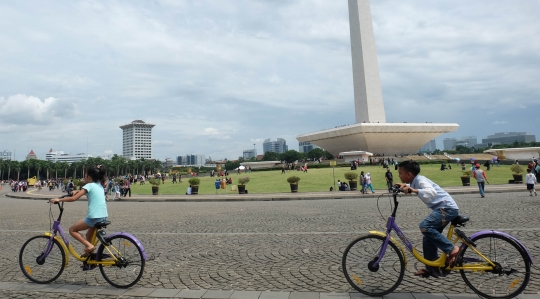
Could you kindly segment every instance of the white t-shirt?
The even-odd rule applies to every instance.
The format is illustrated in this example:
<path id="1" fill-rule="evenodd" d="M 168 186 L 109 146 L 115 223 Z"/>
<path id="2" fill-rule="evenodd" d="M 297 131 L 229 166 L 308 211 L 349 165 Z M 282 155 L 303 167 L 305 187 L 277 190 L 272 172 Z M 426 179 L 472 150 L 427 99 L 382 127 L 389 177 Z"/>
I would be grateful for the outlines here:
<path id="1" fill-rule="evenodd" d="M 527 175 L 526 173 L 526 184 L 535 184 L 536 182 L 536 178 L 532 173 L 528 173 Z"/>

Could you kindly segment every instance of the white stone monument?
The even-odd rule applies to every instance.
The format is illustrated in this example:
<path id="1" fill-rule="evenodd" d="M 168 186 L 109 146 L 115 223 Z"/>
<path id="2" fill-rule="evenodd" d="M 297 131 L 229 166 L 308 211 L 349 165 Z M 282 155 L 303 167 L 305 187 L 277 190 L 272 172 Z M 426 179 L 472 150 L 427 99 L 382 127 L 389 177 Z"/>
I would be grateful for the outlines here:
<path id="1" fill-rule="evenodd" d="M 372 153 L 389 155 L 400 154 L 410 154 L 417 153 L 421 146 L 441 134 L 455 131 L 459 128 L 459 124 L 413 123 L 386 123 L 385 113 L 376 52 L 369 0 L 348 0 L 353 73 L 355 108 L 356 124 L 297 136 L 298 142 L 310 142 L 336 155 L 341 152 L 356 151 L 367 151 Z"/>

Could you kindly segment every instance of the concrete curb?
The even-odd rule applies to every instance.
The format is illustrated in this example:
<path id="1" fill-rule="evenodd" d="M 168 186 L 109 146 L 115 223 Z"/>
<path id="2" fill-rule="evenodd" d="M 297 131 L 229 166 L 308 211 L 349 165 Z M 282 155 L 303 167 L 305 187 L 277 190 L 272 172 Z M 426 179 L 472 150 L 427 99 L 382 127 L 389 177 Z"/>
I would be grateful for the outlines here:
<path id="1" fill-rule="evenodd" d="M 330 199 L 335 200 L 350 198 L 376 198 L 382 194 L 390 195 L 387 193 L 380 193 L 381 189 L 375 193 L 369 194 L 362 194 L 358 191 L 342 192 L 337 191 L 331 192 L 282 193 L 269 193 L 242 195 L 238 194 L 200 195 L 159 195 L 155 196 L 149 195 L 134 195 L 131 197 L 122 198 L 119 202 L 232 202 L 255 201 L 281 201 L 304 200 L 326 200 Z M 526 192 L 524 183 L 519 185 L 495 185 L 489 186 L 485 192 L 486 194 L 495 193 L 520 192 Z M 25 193 L 19 195 L 19 193 L 6 193 L 4 196 L 18 199 L 45 200 L 60 195 L 57 192 L 46 195 L 33 195 Z M 458 187 L 446 187 L 445 189 L 450 195 L 478 194 L 478 190 L 476 186 L 460 186 Z M 87 200 L 82 198 L 80 200 Z"/>

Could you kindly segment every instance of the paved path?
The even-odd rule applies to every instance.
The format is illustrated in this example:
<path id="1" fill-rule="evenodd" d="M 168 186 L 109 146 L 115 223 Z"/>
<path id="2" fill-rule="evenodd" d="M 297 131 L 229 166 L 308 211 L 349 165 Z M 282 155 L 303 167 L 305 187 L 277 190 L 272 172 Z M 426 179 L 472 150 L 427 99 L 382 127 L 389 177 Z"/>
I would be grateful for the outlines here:
<path id="1" fill-rule="evenodd" d="M 43 286 L 32 284 L 22 275 L 17 262 L 21 245 L 30 237 L 48 230 L 49 225 L 49 205 L 41 201 L 3 197 L 10 190 L 2 190 L 0 194 L 1 209 L 0 246 L 0 297 L 41 298 L 58 298 L 58 292 L 70 292 L 71 298 L 106 298 L 107 294 L 126 298 L 140 295 L 152 297 L 220 298 L 301 299 L 320 298 L 356 298 L 340 269 L 343 250 L 352 239 L 371 230 L 383 230 L 386 216 L 391 212 L 387 199 L 378 201 L 373 197 L 359 197 L 339 199 L 231 202 L 108 202 L 109 218 L 112 222 L 107 231 L 128 231 L 137 236 L 155 259 L 148 261 L 143 278 L 132 290 L 111 289 L 97 270 L 81 272 L 76 262 L 71 264 L 54 284 Z M 477 193 L 454 195 L 462 212 L 471 216 L 471 220 L 464 230 L 467 234 L 481 229 L 492 228 L 510 233 L 523 241 L 535 259 L 540 258 L 540 197 L 530 197 L 524 190 L 520 192 L 490 193 L 482 200 Z M 411 274 L 420 266 L 410 257 L 402 285 L 389 298 L 477 298 L 463 282 L 459 274 L 439 279 L 419 279 Z M 398 214 L 398 222 L 413 243 L 421 249 L 421 235 L 418 230 L 418 224 L 429 211 L 417 197 L 403 196 Z M 87 202 L 67 203 L 63 219 L 66 228 L 85 215 Z M 540 271 L 533 269 L 530 284 L 522 298 L 540 298 Z M 435 293 L 423 297 L 423 293 Z"/>

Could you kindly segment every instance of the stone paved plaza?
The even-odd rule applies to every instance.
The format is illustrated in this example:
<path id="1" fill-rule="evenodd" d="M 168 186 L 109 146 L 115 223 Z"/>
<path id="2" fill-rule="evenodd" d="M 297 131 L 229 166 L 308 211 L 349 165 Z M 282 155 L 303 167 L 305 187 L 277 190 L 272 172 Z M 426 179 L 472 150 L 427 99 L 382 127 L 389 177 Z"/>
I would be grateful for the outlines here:
<path id="1" fill-rule="evenodd" d="M 233 202 L 108 202 L 110 225 L 106 232 L 125 231 L 132 233 L 142 241 L 149 256 L 156 258 L 147 262 L 145 273 L 136 287 L 160 289 L 313 292 L 353 292 L 340 269 L 342 253 L 349 242 L 370 230 L 383 230 L 386 218 L 390 213 L 389 199 L 379 200 L 380 216 L 375 198 L 358 198 L 354 199 Z M 454 195 L 461 212 L 470 216 L 471 222 L 462 230 L 469 234 L 476 230 L 492 228 L 505 231 L 517 237 L 527 246 L 535 261 L 540 257 L 540 197 L 531 197 L 525 192 L 518 192 L 489 194 L 482 200 L 478 194 Z M 45 201 L 8 198 L 3 196 L 7 191 L 5 187 L 0 193 L 1 209 L 0 247 L 2 251 L 0 269 L 0 283 L 11 282 L 24 283 L 28 281 L 21 272 L 17 263 L 19 250 L 28 238 L 49 230 L 49 205 Z M 409 262 L 404 280 L 395 293 L 435 293 L 456 294 L 471 293 L 458 273 L 439 279 L 423 279 L 413 276 L 416 267 L 422 267 L 408 254 Z M 417 224 L 430 212 L 417 197 L 403 196 L 397 219 L 401 227 L 420 251 L 421 236 Z M 109 287 L 98 270 L 81 272 L 77 262 L 70 258 L 70 265 L 55 283 L 73 285 Z M 65 228 L 85 216 L 87 202 L 66 203 L 63 221 Z M 540 294 L 539 270 L 534 269 L 526 294 Z M 0 296 L 23 298 L 33 293 L 2 290 Z M 58 215 L 58 207 L 52 206 L 53 215 Z M 53 292 L 50 297 L 58 297 Z"/>

